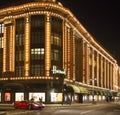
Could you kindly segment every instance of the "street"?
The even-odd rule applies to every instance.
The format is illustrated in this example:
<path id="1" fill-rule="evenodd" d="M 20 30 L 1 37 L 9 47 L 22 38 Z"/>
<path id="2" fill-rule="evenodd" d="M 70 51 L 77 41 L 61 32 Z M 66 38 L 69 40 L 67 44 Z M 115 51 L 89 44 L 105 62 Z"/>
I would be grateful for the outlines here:
<path id="1" fill-rule="evenodd" d="M 13 110 L 7 110 L 3 112 L 6 112 L 6 115 L 120 115 L 120 105 L 118 104 L 108 103 L 104 103 L 106 104 L 97 104 L 81 105 L 67 105 L 63 106 L 65 105 L 61 106 L 62 105 L 58 106 L 48 106 L 45 108 L 41 110 L 27 110 L 19 109 L 15 110 L 11 109 Z"/>

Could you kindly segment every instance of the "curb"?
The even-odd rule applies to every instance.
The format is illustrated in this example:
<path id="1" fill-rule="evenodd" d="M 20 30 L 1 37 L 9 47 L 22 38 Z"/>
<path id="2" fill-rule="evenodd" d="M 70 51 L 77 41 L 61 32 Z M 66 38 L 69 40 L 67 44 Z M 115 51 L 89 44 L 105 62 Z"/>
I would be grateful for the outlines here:
<path id="1" fill-rule="evenodd" d="M 46 104 L 45 107 L 62 107 L 75 106 L 81 106 L 92 105 L 92 103 L 88 103 L 90 104 Z"/>

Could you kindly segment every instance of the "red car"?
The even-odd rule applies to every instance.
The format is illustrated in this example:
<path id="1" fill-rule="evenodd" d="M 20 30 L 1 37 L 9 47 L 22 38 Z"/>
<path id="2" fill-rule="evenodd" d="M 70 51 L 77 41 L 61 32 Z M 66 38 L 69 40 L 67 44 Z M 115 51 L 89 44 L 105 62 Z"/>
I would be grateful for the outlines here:
<path id="1" fill-rule="evenodd" d="M 45 105 L 44 104 L 40 102 L 36 102 L 26 101 L 17 101 L 13 103 L 16 110 L 17 108 L 24 109 L 30 109 L 28 110 L 35 109 L 41 109 L 45 107 Z"/>

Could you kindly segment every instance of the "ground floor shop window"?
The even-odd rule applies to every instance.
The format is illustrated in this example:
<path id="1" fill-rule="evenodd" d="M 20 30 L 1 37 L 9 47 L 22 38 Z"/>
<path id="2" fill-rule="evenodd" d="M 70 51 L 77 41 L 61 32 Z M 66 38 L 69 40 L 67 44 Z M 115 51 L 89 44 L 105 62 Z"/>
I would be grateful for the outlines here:
<path id="1" fill-rule="evenodd" d="M 23 101 L 24 99 L 24 93 L 20 92 L 16 93 L 15 94 L 15 101 Z"/>
<path id="2" fill-rule="evenodd" d="M 103 100 L 102 99 L 102 96 L 100 94 L 99 96 L 99 101 Z"/>
<path id="3" fill-rule="evenodd" d="M 51 102 L 62 102 L 62 93 L 51 93 Z"/>
<path id="4" fill-rule="evenodd" d="M 74 97 L 75 102 L 78 102 L 79 100 L 79 98 L 77 94 L 75 94 Z"/>
<path id="5" fill-rule="evenodd" d="M 91 95 L 89 95 L 89 101 L 92 101 L 93 100 L 93 96 Z"/>
<path id="6" fill-rule="evenodd" d="M 29 93 L 29 100 L 34 99 L 34 101 L 39 101 L 42 100 L 40 101 L 45 102 L 45 93 L 43 92 L 44 93 L 39 93 L 35 92 L 37 93 Z"/>
<path id="7" fill-rule="evenodd" d="M 106 97 L 104 96 L 102 96 L 102 101 L 105 101 Z"/>
<path id="8" fill-rule="evenodd" d="M 11 101 L 11 93 L 9 92 L 5 92 L 4 97 L 5 101 Z"/>
<path id="9" fill-rule="evenodd" d="M 88 96 L 87 95 L 83 95 L 83 102 L 87 102 L 88 100 Z"/>

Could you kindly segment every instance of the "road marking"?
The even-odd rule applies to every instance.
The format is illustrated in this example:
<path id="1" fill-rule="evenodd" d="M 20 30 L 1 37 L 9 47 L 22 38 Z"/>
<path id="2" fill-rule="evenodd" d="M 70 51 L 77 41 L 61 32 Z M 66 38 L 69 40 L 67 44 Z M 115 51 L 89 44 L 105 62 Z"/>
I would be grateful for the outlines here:
<path id="1" fill-rule="evenodd" d="M 95 110 L 88 110 L 90 111 L 85 111 L 80 113 L 81 115 L 84 114 L 94 111 Z"/>

